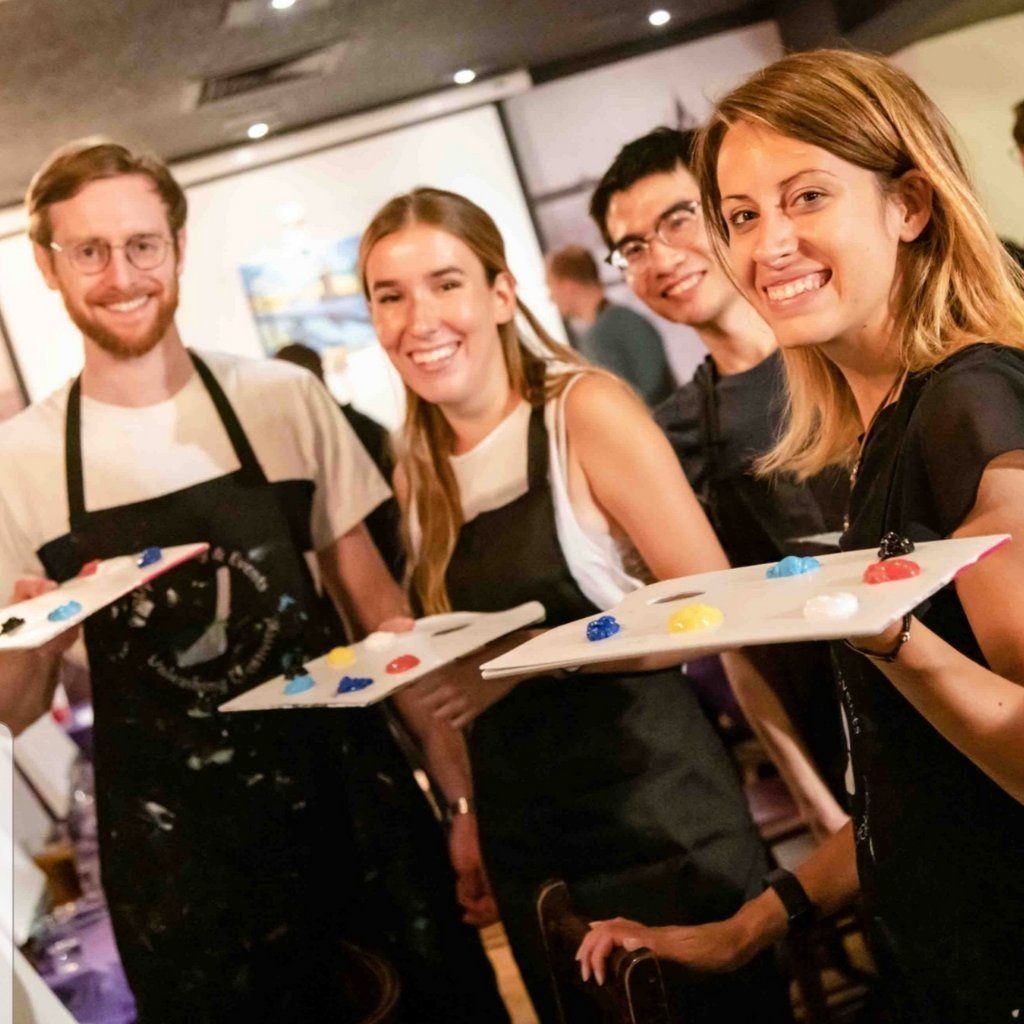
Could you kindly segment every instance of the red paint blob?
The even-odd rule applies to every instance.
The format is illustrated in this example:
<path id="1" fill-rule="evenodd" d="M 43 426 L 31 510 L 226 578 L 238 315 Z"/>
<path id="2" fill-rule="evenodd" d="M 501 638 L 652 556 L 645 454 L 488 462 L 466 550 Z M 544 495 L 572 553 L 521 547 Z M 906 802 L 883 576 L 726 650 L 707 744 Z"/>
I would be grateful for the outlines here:
<path id="1" fill-rule="evenodd" d="M 391 674 L 399 674 L 410 670 L 420 664 L 420 659 L 413 655 L 409 654 L 397 656 L 386 667 L 386 671 Z"/>
<path id="2" fill-rule="evenodd" d="M 877 584 L 920 576 L 921 568 L 917 563 L 910 560 L 899 558 L 894 558 L 874 563 L 868 566 L 863 575 L 864 582 L 868 584 Z"/>
<path id="3" fill-rule="evenodd" d="M 102 560 L 96 559 L 86 563 L 81 569 L 78 575 L 80 577 L 87 577 L 95 574 Z"/>

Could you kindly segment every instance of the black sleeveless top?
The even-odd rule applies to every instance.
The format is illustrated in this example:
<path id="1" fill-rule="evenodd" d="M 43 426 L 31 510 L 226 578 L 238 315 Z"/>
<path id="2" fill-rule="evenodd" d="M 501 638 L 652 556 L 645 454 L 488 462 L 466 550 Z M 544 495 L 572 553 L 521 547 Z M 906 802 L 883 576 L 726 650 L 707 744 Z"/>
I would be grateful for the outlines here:
<path id="1" fill-rule="evenodd" d="M 1012 1020 L 1017 1010 L 1024 1015 L 1024 808 L 938 733 L 868 659 L 835 644 L 840 690 L 849 721 L 856 792 L 853 805 L 859 869 L 876 955 L 902 1013 L 899 1020 L 970 1024 Z M 845 550 L 875 547 L 888 529 L 920 542 L 948 537 L 971 512 L 984 468 L 996 455 L 1024 448 L 1024 352 L 982 343 L 956 353 L 933 370 L 909 377 L 897 402 L 883 410 L 868 437 L 851 503 L 851 524 L 841 543 Z M 980 665 L 986 662 L 952 584 L 916 610 L 921 622 Z"/>

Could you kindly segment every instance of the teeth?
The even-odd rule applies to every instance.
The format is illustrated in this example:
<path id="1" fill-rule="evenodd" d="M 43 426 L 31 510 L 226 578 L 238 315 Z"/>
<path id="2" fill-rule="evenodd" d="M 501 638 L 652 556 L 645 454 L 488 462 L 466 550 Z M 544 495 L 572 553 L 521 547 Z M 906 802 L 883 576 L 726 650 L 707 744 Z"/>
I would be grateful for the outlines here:
<path id="1" fill-rule="evenodd" d="M 825 272 L 817 272 L 799 279 L 776 286 L 769 286 L 766 290 L 769 300 L 773 302 L 785 301 L 803 293 L 819 289 L 826 283 L 828 276 Z"/>
<path id="2" fill-rule="evenodd" d="M 703 276 L 703 272 L 697 272 L 682 279 L 675 284 L 666 289 L 665 295 L 675 295 L 690 290 L 696 286 Z"/>
<path id="3" fill-rule="evenodd" d="M 116 312 L 130 312 L 140 308 L 147 301 L 148 296 L 144 295 L 133 299 L 118 303 L 109 304 L 108 308 Z"/>
<path id="4" fill-rule="evenodd" d="M 410 357 L 416 366 L 430 366 L 443 361 L 451 357 L 455 352 L 457 348 L 457 343 L 452 343 L 428 350 L 411 353 Z"/>

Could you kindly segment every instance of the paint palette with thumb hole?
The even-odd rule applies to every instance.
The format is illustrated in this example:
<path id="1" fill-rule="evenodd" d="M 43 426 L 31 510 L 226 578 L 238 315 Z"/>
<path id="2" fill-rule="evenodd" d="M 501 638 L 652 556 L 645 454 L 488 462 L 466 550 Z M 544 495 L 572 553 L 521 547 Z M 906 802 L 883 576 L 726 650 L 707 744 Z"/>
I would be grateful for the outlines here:
<path id="1" fill-rule="evenodd" d="M 78 575 L 39 596 L 12 604 L 0 610 L 0 651 L 38 648 L 103 608 L 172 569 L 205 553 L 210 546 L 206 543 L 196 543 L 163 548 L 153 546 L 136 553 L 90 562 L 83 566 Z"/>
<path id="2" fill-rule="evenodd" d="M 877 636 L 986 555 L 1011 540 L 1007 534 L 923 542 L 915 546 L 888 534 L 882 550 L 862 550 L 823 555 L 815 559 L 788 557 L 779 563 L 718 571 L 659 582 L 634 591 L 603 615 L 596 615 L 551 629 L 481 666 L 484 679 L 569 668 L 646 656 L 681 652 L 681 661 L 746 646 Z"/>
<path id="3" fill-rule="evenodd" d="M 282 675 L 261 684 L 220 706 L 221 712 L 236 712 L 315 707 L 364 707 L 374 704 L 427 674 L 459 659 L 510 633 L 542 621 L 547 613 L 540 602 L 529 602 L 504 611 L 491 613 L 459 612 L 424 617 L 416 621 L 412 630 L 407 632 L 377 632 L 350 646 L 338 647 L 324 655 L 310 660 L 289 676 Z"/>

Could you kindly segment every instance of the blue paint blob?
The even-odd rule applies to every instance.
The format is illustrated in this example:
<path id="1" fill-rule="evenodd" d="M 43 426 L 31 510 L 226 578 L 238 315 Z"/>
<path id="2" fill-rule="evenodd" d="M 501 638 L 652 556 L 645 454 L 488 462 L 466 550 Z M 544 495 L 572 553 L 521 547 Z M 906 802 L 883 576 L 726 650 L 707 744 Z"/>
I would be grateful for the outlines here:
<path id="1" fill-rule="evenodd" d="M 374 679 L 366 677 L 353 677 L 346 675 L 341 678 L 336 691 L 336 695 L 360 691 L 372 685 Z"/>
<path id="2" fill-rule="evenodd" d="M 820 563 L 815 557 L 805 557 L 789 555 L 785 557 L 779 562 L 769 567 L 766 573 L 766 578 L 776 578 L 791 577 L 806 574 L 820 569 Z"/>
<path id="3" fill-rule="evenodd" d="M 144 568 L 161 561 L 163 557 L 163 553 L 161 548 L 157 546 L 151 546 L 145 548 L 139 555 L 136 563 L 138 567 Z"/>
<path id="4" fill-rule="evenodd" d="M 284 690 L 284 695 L 295 695 L 305 692 L 314 687 L 315 683 L 312 677 L 307 674 L 301 674 L 287 680 Z"/>
<path id="5" fill-rule="evenodd" d="M 66 621 L 82 611 L 82 606 L 79 602 L 72 600 L 52 610 L 47 617 L 49 621 L 55 622 Z"/>
<path id="6" fill-rule="evenodd" d="M 296 605 L 296 599 L 290 595 L 284 594 L 279 598 L 278 605 L 278 612 L 283 612 Z"/>
<path id="7" fill-rule="evenodd" d="M 586 629 L 586 633 L 588 641 L 598 641 L 612 636 L 616 634 L 621 630 L 621 626 L 613 616 L 609 615 L 604 615 L 588 623 Z"/>

